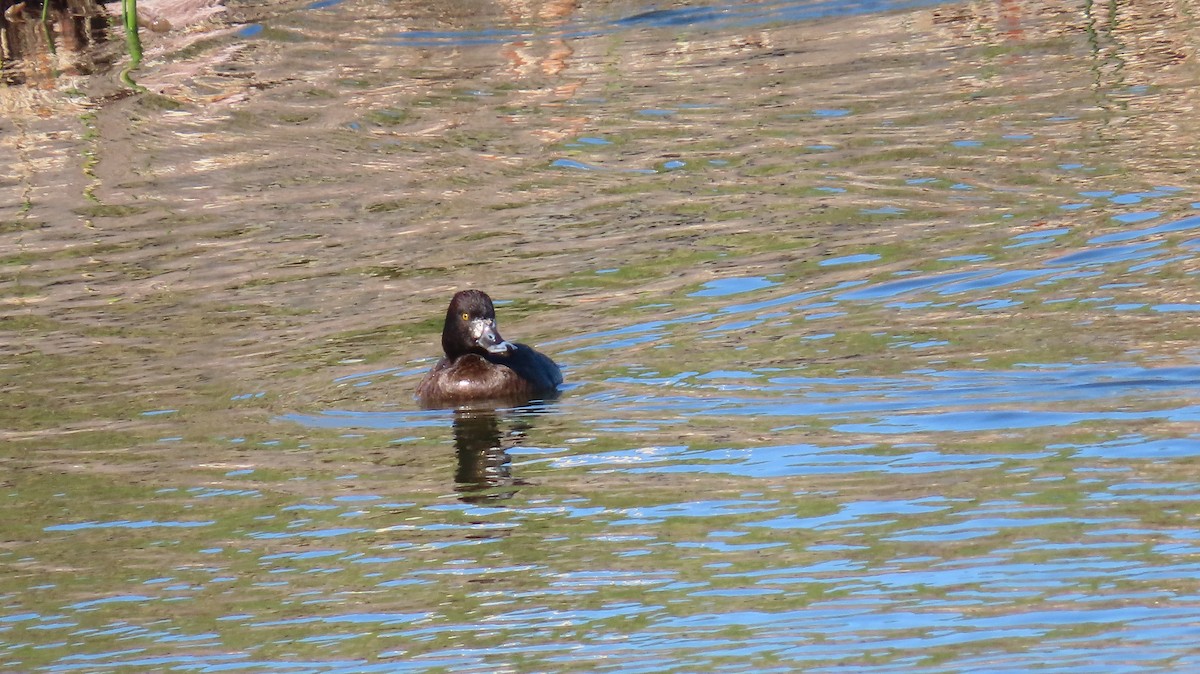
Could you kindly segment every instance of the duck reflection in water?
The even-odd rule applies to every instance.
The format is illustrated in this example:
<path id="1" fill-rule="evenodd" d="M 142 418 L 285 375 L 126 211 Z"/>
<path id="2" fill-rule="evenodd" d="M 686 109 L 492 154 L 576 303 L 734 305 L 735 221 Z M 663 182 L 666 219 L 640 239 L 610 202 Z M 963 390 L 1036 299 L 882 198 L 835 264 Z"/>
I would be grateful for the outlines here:
<path id="1" fill-rule="evenodd" d="M 504 411 L 504 416 L 511 421 L 511 427 L 506 433 L 501 430 L 501 414 L 490 408 L 460 408 L 454 411 L 453 427 L 457 458 L 455 481 L 460 500 L 467 502 L 484 502 L 508 499 L 515 495 L 519 487 L 528 483 L 512 476 L 511 459 L 508 450 L 523 443 L 534 417 L 549 411 L 546 403 L 534 403 L 523 407 Z"/>

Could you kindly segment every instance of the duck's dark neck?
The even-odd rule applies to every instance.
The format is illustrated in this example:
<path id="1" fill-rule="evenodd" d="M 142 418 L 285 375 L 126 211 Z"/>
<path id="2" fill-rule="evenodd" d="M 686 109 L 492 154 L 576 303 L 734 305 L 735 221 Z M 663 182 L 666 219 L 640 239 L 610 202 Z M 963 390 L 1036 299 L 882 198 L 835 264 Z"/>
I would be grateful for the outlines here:
<path id="1" fill-rule="evenodd" d="M 447 322 L 443 330 L 441 341 L 443 350 L 447 358 L 453 359 L 469 351 L 463 345 L 464 336 L 457 331 L 448 316 Z"/>

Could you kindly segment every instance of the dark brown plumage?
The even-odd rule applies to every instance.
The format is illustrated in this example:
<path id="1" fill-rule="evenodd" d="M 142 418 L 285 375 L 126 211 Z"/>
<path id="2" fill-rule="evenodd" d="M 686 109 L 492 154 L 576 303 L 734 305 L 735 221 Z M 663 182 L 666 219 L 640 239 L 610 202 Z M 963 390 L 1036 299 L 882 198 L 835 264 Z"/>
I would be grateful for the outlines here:
<path id="1" fill-rule="evenodd" d="M 557 394 L 557 386 L 562 383 L 561 371 L 552 359 L 524 344 L 506 342 L 496 329 L 494 308 L 490 296 L 479 290 L 465 290 L 454 294 L 447 311 L 441 339 L 445 355 L 418 385 L 416 395 L 422 406 L 429 408 L 458 406 L 483 402 L 517 403 L 539 398 L 550 398 Z"/>

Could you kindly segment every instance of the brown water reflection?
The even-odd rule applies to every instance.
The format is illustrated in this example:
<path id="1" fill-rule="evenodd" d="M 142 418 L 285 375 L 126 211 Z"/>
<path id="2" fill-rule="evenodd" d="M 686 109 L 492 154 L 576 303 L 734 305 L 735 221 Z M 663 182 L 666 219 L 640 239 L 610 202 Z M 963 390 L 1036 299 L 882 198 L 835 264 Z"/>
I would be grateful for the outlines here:
<path id="1" fill-rule="evenodd" d="M 535 416 L 549 412 L 545 403 L 526 407 L 513 414 L 491 409 L 458 409 L 453 414 L 453 433 L 457 459 L 454 481 L 465 502 L 485 502 L 492 500 L 512 498 L 518 487 L 527 483 L 513 474 L 509 450 L 527 441 Z M 502 428 L 501 420 L 511 418 L 511 428 Z"/>
<path id="2" fill-rule="evenodd" d="M 68 0 L 52 2 L 46 8 L 46 23 L 42 22 L 42 5 L 4 0 L 0 5 L 0 70 L 6 83 L 52 88 L 59 73 L 72 75 L 87 74 L 104 69 L 111 57 L 101 53 L 100 46 L 107 38 L 107 16 L 95 0 Z"/>
<path id="3" fill-rule="evenodd" d="M 230 5 L 219 28 L 149 36 L 138 82 L 153 93 L 114 98 L 115 76 L 58 79 L 58 89 L 0 88 L 0 463 L 2 467 L 0 669 L 354 671 L 548 669 L 959 670 L 1195 666 L 1198 397 L 1195 24 L 1192 4 L 964 3 L 817 19 L 799 2 L 657 8 L 636 3 L 364 3 Z M 507 328 L 563 364 L 569 388 L 546 410 L 421 412 L 410 395 L 434 359 L 446 298 L 459 287 L 481 287 L 501 301 Z"/>

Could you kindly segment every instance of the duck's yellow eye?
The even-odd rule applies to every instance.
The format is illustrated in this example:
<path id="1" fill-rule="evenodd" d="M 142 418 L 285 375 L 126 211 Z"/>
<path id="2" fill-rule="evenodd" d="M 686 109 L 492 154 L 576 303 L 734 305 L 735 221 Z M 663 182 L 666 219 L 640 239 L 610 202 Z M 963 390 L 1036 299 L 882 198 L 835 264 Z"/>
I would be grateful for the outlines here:
<path id="1" fill-rule="evenodd" d="M 462 312 L 461 315 L 462 320 L 466 321 L 469 320 L 469 314 L 466 312 Z"/>

